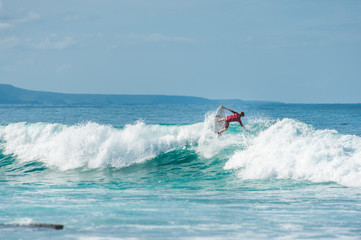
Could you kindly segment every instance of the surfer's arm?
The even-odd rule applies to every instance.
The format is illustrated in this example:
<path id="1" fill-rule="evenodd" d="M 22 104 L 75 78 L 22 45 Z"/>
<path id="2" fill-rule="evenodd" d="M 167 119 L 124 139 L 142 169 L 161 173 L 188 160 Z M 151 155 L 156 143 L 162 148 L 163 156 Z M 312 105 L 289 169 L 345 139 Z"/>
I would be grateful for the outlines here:
<path id="1" fill-rule="evenodd" d="M 248 131 L 243 124 L 242 121 L 239 121 L 240 124 L 244 130 L 248 132 Z"/>
<path id="2" fill-rule="evenodd" d="M 228 108 L 222 106 L 222 108 L 227 110 L 233 113 L 238 113 Z"/>

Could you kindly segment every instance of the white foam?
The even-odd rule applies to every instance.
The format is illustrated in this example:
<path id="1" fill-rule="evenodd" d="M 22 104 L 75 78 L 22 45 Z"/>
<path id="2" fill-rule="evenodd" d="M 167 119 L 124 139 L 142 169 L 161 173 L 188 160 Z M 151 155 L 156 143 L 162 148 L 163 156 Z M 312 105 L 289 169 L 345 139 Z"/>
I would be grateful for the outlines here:
<path id="1" fill-rule="evenodd" d="M 201 134 L 195 148 L 196 152 L 201 156 L 205 158 L 212 158 L 221 152 L 226 149 L 232 148 L 243 148 L 245 144 L 247 144 L 248 135 L 242 130 L 235 132 L 231 133 L 230 134 L 231 130 L 226 131 L 228 132 L 223 133 L 221 137 L 213 133 L 213 127 L 215 112 L 213 112 L 206 115 L 204 123 L 202 125 L 202 129 L 200 132 Z M 242 128 L 238 124 L 236 127 Z"/>
<path id="2" fill-rule="evenodd" d="M 160 154 L 176 149 L 180 149 L 190 145 L 197 153 L 206 158 L 210 158 L 217 154 L 228 145 L 233 144 L 237 137 L 229 138 L 221 140 L 213 133 L 212 128 L 214 113 L 210 113 L 205 118 L 204 122 L 190 125 L 173 125 L 169 126 L 159 125 L 148 125 L 141 121 L 128 125 L 121 129 L 117 129 L 109 125 L 103 125 L 91 122 L 83 124 L 69 126 L 60 124 L 38 123 L 29 124 L 27 123 L 15 123 L 0 127 L 0 137 L 1 147 L 5 154 L 14 154 L 19 161 L 39 161 L 43 162 L 50 167 L 56 167 L 61 170 L 65 170 L 83 167 L 94 168 L 105 167 L 109 166 L 116 167 L 122 167 L 152 159 Z"/>
<path id="3" fill-rule="evenodd" d="M 55 166 L 62 170 L 84 167 L 95 168 L 108 166 L 119 167 L 127 166 L 131 164 L 145 161 L 154 157 L 162 153 L 196 143 L 201 135 L 202 123 L 192 125 L 174 126 L 147 125 L 141 121 L 134 124 L 125 126 L 123 129 L 116 129 L 111 126 L 94 123 L 89 123 L 78 125 L 69 126 L 58 124 L 37 123 L 33 124 L 20 123 L 10 124 L 0 128 L 0 138 L 5 154 L 14 154 L 21 161 L 42 161 L 48 166 Z"/>
<path id="4" fill-rule="evenodd" d="M 239 147 L 246 142 L 244 132 L 234 134 L 226 133 L 227 137 L 218 138 L 212 129 L 215 112 L 206 114 L 204 122 L 188 125 L 148 125 L 141 121 L 128 125 L 120 130 L 109 125 L 104 125 L 91 122 L 71 126 L 60 124 L 38 123 L 15 123 L 0 127 L 0 143 L 4 153 L 15 155 L 18 160 L 23 162 L 30 161 L 40 161 L 51 167 L 56 167 L 61 170 L 65 170 L 83 167 L 94 168 L 111 166 L 116 167 L 123 167 L 136 163 L 140 163 L 172 150 L 179 149 L 189 146 L 201 156 L 205 158 L 211 158 L 230 146 L 235 146 Z"/>
<path id="5" fill-rule="evenodd" d="M 30 218 L 26 218 L 26 217 L 24 218 L 18 218 L 13 221 L 12 221 L 8 224 L 24 225 L 28 225 L 34 223 L 34 220 Z"/>
<path id="6" fill-rule="evenodd" d="M 266 179 L 270 178 L 285 179 L 299 179 L 308 180 L 316 182 L 326 182 L 330 181 L 349 186 L 361 186 L 361 137 L 350 135 L 343 135 L 333 130 L 316 130 L 312 126 L 290 119 L 284 119 L 278 121 L 273 125 L 252 139 L 250 145 L 244 150 L 236 151 L 233 155 L 226 163 L 224 169 L 237 169 L 240 177 L 244 179 Z"/>

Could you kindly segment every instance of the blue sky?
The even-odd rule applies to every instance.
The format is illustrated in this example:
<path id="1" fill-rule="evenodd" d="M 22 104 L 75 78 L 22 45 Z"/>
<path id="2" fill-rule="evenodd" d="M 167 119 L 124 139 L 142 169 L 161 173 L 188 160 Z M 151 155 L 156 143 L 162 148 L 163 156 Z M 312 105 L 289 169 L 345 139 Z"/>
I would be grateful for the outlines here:
<path id="1" fill-rule="evenodd" d="M 77 0 L 71 1 L 49 0 L 0 0 L 0 83 L 7 83 L 27 89 L 71 93 L 152 94 L 198 96 L 212 99 L 233 98 L 248 100 L 264 100 L 294 103 L 361 103 L 361 0 L 316 0 L 288 1 L 202 0 Z"/>

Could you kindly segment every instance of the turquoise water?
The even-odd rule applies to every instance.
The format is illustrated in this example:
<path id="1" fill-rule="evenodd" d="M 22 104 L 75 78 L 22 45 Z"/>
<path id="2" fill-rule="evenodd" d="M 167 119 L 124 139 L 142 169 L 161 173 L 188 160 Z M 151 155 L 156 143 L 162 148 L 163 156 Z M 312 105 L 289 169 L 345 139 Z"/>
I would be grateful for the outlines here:
<path id="1" fill-rule="evenodd" d="M 243 131 L 239 124 L 232 123 L 229 130 L 219 138 L 212 131 L 212 117 L 218 105 L 178 105 L 62 107 L 1 106 L 0 112 L 0 239 L 361 239 L 361 105 L 303 105 L 281 104 L 245 104 L 241 106 L 227 106 L 237 111 L 242 110 L 247 114 L 244 121 L 249 133 Z M 64 230 L 55 230 L 38 227 L 29 227 L 30 223 L 64 224 Z"/>

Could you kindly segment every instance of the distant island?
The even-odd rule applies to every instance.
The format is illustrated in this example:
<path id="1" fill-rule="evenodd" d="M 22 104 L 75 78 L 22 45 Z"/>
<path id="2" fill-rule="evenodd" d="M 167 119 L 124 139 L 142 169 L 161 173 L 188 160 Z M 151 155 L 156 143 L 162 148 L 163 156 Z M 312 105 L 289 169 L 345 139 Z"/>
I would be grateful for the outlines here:
<path id="1" fill-rule="evenodd" d="M 228 103 L 240 103 L 244 101 L 236 99 L 232 100 L 213 100 L 199 97 L 183 96 L 152 95 L 128 95 L 124 94 L 120 95 L 108 94 L 69 94 L 48 92 L 27 90 L 15 87 L 9 84 L 0 84 L 0 104 L 13 104 L 36 105 L 134 105 L 138 104 L 142 105 L 161 104 L 205 104 Z"/>

